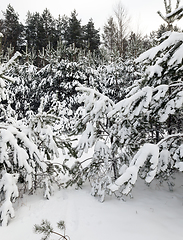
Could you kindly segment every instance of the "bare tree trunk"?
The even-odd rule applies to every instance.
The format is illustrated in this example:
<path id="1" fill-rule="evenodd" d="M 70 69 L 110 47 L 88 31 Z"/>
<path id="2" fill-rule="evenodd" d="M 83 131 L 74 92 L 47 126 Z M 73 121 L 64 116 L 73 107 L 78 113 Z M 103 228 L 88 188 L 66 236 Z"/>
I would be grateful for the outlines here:
<path id="1" fill-rule="evenodd" d="M 117 20 L 117 32 L 118 30 L 117 38 L 118 36 L 117 43 L 117 47 L 120 53 L 120 56 L 124 55 L 124 39 L 127 38 L 129 32 L 128 31 L 129 23 L 130 19 L 127 13 L 127 12 L 124 7 L 121 3 L 120 1 L 116 6 L 114 10 L 114 13 Z"/>

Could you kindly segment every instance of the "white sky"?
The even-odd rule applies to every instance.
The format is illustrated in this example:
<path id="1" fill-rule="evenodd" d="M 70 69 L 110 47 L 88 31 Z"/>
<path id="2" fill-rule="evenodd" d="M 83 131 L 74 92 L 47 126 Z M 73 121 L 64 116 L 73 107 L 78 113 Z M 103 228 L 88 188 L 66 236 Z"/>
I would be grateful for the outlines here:
<path id="1" fill-rule="evenodd" d="M 109 17 L 109 16 L 113 15 L 113 11 L 114 7 L 120 0 L 27 0 L 1 0 L 0 11 L 5 11 L 9 3 L 13 6 L 15 10 L 19 15 L 20 20 L 23 24 L 28 10 L 31 12 L 38 12 L 42 13 L 45 8 L 48 8 L 53 16 L 57 18 L 60 13 L 61 16 L 65 15 L 70 16 L 71 12 L 75 9 L 78 14 L 78 19 L 81 19 L 81 24 L 83 25 L 87 23 L 90 18 L 92 18 L 95 24 L 95 28 L 99 28 L 102 30 L 104 25 Z M 148 33 L 159 28 L 160 24 L 165 23 L 159 16 L 156 11 L 160 10 L 163 14 L 165 13 L 164 4 L 164 0 L 121 0 L 121 2 L 126 9 L 127 9 L 128 13 L 131 18 L 131 29 L 136 32 L 140 32 L 144 34 Z M 172 4 L 174 5 L 173 10 L 175 9 L 176 0 L 172 0 Z M 0 13 L 0 17 L 2 17 L 2 13 Z M 183 5 L 182 1 L 180 5 Z M 180 26 L 180 20 L 179 23 Z"/>

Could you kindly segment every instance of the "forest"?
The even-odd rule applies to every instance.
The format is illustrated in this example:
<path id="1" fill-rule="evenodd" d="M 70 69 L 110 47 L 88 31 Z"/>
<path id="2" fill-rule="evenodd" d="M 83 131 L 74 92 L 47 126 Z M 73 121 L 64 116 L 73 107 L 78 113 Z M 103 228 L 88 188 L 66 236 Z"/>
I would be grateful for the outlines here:
<path id="1" fill-rule="evenodd" d="M 127 196 L 131 197 L 138 178 L 143 179 L 145 184 L 149 186 L 154 179 L 158 179 L 159 184 L 166 182 L 170 191 L 174 189 L 174 176 L 183 170 L 183 91 L 182 77 L 183 73 L 183 32 L 174 23 L 183 16 L 183 8 L 177 0 L 176 8 L 172 9 L 171 5 L 164 1 L 166 14 L 158 13 L 166 22 L 148 36 L 128 31 L 128 17 L 123 7 L 119 4 L 114 13 L 104 25 L 103 33 L 96 29 L 92 17 L 83 27 L 75 9 L 70 16 L 60 16 L 56 20 L 46 8 L 42 14 L 28 12 L 25 24 L 20 23 L 18 14 L 10 4 L 3 13 L 4 18 L 0 20 L 0 222 L 2 226 L 7 226 L 11 218 L 15 216 L 14 205 L 18 198 L 22 198 L 27 194 L 33 195 L 41 188 L 44 198 L 49 199 L 52 195 L 54 186 L 61 190 L 72 186 L 79 189 L 89 182 L 91 189 L 91 194 L 104 203 L 106 196 L 113 196 L 122 200 Z M 88 157 L 83 160 L 85 153 Z M 86 154 L 92 151 L 91 155 Z"/>

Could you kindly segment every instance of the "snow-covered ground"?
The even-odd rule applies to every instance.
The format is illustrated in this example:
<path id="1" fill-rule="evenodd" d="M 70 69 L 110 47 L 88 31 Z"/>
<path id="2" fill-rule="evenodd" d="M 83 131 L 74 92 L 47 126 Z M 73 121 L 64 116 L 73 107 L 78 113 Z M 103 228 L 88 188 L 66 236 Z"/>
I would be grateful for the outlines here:
<path id="1" fill-rule="evenodd" d="M 161 186 L 155 181 L 150 187 L 146 186 L 143 182 L 138 180 L 137 184 L 133 191 L 133 199 L 127 198 L 125 202 L 112 197 L 107 197 L 105 202 L 101 203 L 95 198 L 90 195 L 90 187 L 86 185 L 80 190 L 76 190 L 72 188 L 59 190 L 54 193 L 50 200 L 45 200 L 39 192 L 33 196 L 24 196 L 24 198 L 18 200 L 16 207 L 16 217 L 10 221 L 9 226 L 0 228 L 0 240 L 36 240 L 41 239 L 42 235 L 36 234 L 33 231 L 34 224 L 40 224 L 43 218 L 49 220 L 56 230 L 56 223 L 60 220 L 64 220 L 66 224 L 66 233 L 70 236 L 71 240 L 116 240 L 120 239 L 129 240 L 173 240 L 182 240 L 183 236 L 183 177 L 181 173 L 176 177 L 176 185 L 173 192 L 169 191 L 166 183 Z M 51 240 L 59 238 L 52 235 Z"/>

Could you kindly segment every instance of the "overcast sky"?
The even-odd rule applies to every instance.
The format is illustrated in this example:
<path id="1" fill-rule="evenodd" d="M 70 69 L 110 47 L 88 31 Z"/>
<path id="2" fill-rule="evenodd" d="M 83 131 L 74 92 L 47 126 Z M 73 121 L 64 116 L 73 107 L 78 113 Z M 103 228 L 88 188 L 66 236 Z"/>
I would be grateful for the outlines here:
<path id="1" fill-rule="evenodd" d="M 165 13 L 164 4 L 164 0 L 100 0 L 27 0 L 1 0 L 0 9 L 1 11 L 5 11 L 9 3 L 13 6 L 15 10 L 19 15 L 20 20 L 23 24 L 28 10 L 31 12 L 38 12 L 42 13 L 45 8 L 48 8 L 53 16 L 57 18 L 60 13 L 61 16 L 65 15 L 70 16 L 71 12 L 75 9 L 78 14 L 78 19 L 81 19 L 81 24 L 83 25 L 87 23 L 90 18 L 92 18 L 95 24 L 95 28 L 102 30 L 104 25 L 109 17 L 109 16 L 113 15 L 113 10 L 116 4 L 120 1 L 126 9 L 128 13 L 131 18 L 131 30 L 145 34 L 150 32 L 153 30 L 157 30 L 160 25 L 165 22 L 158 16 L 157 11 L 160 10 L 163 14 Z M 176 5 L 176 0 L 172 0 L 172 4 Z M 183 5 L 182 1 L 180 5 Z M 0 16 L 2 17 L 2 13 Z"/>

